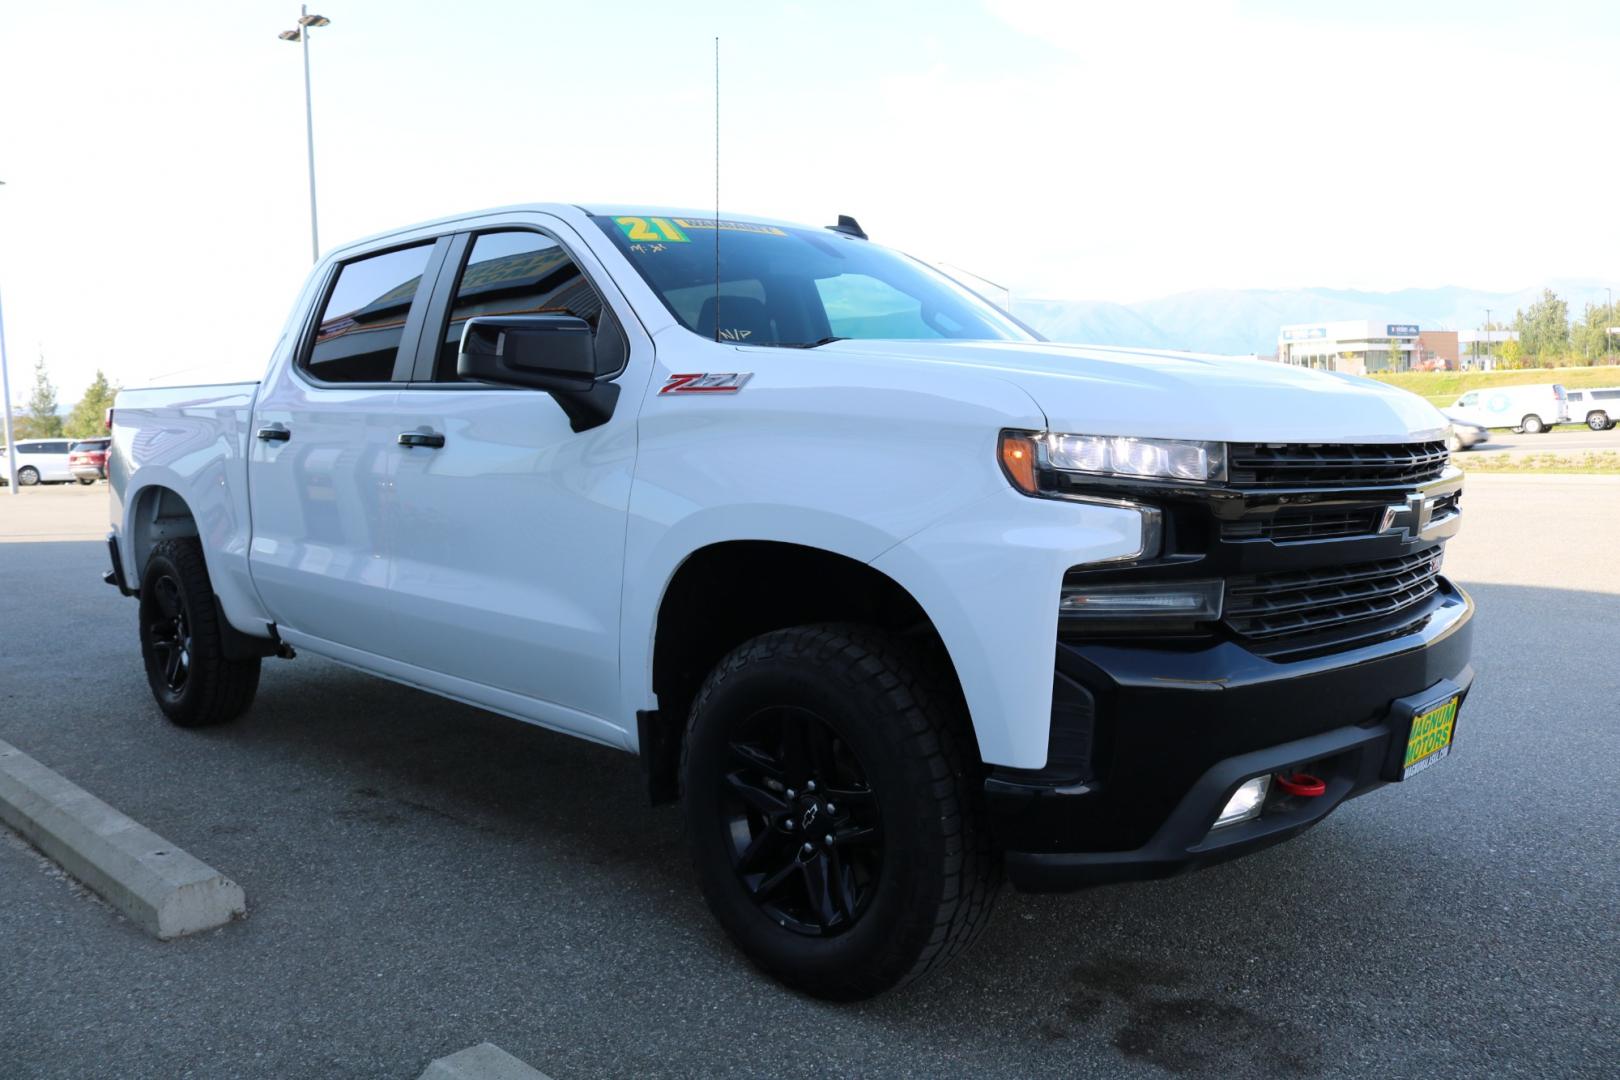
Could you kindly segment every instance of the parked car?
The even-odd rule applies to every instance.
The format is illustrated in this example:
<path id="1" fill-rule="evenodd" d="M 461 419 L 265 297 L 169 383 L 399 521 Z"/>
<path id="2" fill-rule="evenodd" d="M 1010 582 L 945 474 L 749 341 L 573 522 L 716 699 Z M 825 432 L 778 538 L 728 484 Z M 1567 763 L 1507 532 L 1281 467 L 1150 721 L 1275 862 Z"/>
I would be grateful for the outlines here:
<path id="1" fill-rule="evenodd" d="M 1567 393 L 1563 386 L 1557 383 L 1496 387 L 1465 392 L 1447 411 L 1452 416 L 1489 427 L 1508 427 L 1526 433 L 1543 433 L 1556 424 L 1568 422 L 1570 417 Z"/>
<path id="2" fill-rule="evenodd" d="M 1449 452 L 1455 453 L 1472 448 L 1489 440 L 1489 429 L 1482 425 L 1447 414 L 1446 446 Z"/>
<path id="3" fill-rule="evenodd" d="M 1593 431 L 1602 431 L 1614 427 L 1617 422 L 1616 410 L 1620 410 L 1620 388 L 1597 388 L 1568 391 L 1569 411 L 1574 422 L 1583 422 Z"/>
<path id="4" fill-rule="evenodd" d="M 73 439 L 19 439 L 15 444 L 17 481 L 20 488 L 37 484 L 70 482 L 75 478 L 69 464 L 69 450 Z M 5 463 L 7 448 L 0 448 L 0 485 L 8 482 L 9 471 Z"/>
<path id="5" fill-rule="evenodd" d="M 82 484 L 88 485 L 106 477 L 106 462 L 111 441 L 110 437 L 97 437 L 72 443 L 69 454 L 69 466 L 73 475 Z"/>
<path id="6" fill-rule="evenodd" d="M 1469 691 L 1472 601 L 1440 573 L 1444 542 L 1458 530 L 1462 471 L 1447 461 L 1444 417 L 1419 397 L 1389 386 L 1271 363 L 1050 343 L 929 266 L 873 243 L 851 218 L 828 228 L 668 211 L 535 204 L 430 222 L 336 249 L 313 268 L 260 382 L 121 391 L 113 414 L 111 582 L 139 601 L 139 651 L 158 709 L 182 727 L 223 723 L 250 707 L 264 657 L 308 653 L 641 756 L 653 800 L 679 800 L 696 873 L 713 915 L 758 966 L 808 993 L 841 1000 L 869 996 L 938 968 L 984 929 L 999 882 L 1044 891 L 1169 875 L 1262 849 L 1312 827 L 1346 799 L 1410 777 L 1450 754 L 1458 707 Z"/>

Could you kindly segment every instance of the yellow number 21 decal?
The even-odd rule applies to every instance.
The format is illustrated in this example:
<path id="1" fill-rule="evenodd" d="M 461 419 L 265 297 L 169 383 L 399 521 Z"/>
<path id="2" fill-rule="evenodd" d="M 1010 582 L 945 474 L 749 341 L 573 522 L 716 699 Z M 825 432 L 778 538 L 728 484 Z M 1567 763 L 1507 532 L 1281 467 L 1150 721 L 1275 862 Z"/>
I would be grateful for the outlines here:
<path id="1" fill-rule="evenodd" d="M 615 217 L 616 223 L 632 243 L 678 242 L 682 243 L 689 242 L 688 236 L 667 219 L 659 217 L 652 218 L 630 217 Z"/>

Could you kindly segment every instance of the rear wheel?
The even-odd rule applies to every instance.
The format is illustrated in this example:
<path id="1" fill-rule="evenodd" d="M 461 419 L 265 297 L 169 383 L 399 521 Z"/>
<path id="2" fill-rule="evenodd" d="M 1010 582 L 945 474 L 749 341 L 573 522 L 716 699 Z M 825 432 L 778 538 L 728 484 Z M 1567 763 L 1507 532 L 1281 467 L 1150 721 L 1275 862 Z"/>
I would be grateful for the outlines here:
<path id="1" fill-rule="evenodd" d="M 1535 414 L 1530 414 L 1523 417 L 1520 427 L 1524 433 L 1532 434 L 1543 433 L 1546 431 L 1546 427 L 1541 418 Z"/>
<path id="2" fill-rule="evenodd" d="M 1613 423 L 1604 411 L 1595 411 L 1587 415 L 1586 423 L 1590 430 L 1597 432 L 1607 430 Z"/>
<path id="3" fill-rule="evenodd" d="M 18 469 L 17 476 L 17 481 L 19 486 L 34 486 L 40 483 L 40 476 L 37 470 L 31 466 Z"/>
<path id="4" fill-rule="evenodd" d="M 938 666 L 878 631 L 848 626 L 808 626 L 769 633 L 741 645 L 712 671 L 693 706 L 684 752 L 683 777 L 687 839 L 708 904 L 734 941 L 758 966 L 789 985 L 816 996 L 844 1000 L 867 997 L 912 980 L 961 952 L 986 925 L 1001 868 L 990 845 L 964 712 Z"/>
<path id="5" fill-rule="evenodd" d="M 86 486 L 92 485 L 97 482 L 95 477 L 77 477 L 78 481 L 81 485 Z"/>
<path id="6" fill-rule="evenodd" d="M 256 692 L 260 671 L 260 659 L 226 659 L 217 609 L 199 542 L 194 537 L 159 541 L 147 562 L 140 581 L 140 642 L 149 684 L 160 708 L 173 723 L 185 727 L 213 726 L 233 719 L 247 709 Z"/>

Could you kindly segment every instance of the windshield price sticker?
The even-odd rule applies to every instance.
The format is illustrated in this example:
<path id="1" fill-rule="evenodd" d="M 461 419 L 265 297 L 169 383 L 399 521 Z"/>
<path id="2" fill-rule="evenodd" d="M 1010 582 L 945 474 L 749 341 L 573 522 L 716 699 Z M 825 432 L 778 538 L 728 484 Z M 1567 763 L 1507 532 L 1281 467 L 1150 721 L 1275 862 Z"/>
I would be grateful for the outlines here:
<path id="1" fill-rule="evenodd" d="M 613 219 L 629 241 L 637 245 L 660 245 L 670 243 L 690 243 L 689 231 L 725 231 L 784 237 L 790 235 L 779 227 L 754 223 L 711 219 L 621 216 Z M 661 247 L 632 249 L 637 251 L 662 250 Z"/>

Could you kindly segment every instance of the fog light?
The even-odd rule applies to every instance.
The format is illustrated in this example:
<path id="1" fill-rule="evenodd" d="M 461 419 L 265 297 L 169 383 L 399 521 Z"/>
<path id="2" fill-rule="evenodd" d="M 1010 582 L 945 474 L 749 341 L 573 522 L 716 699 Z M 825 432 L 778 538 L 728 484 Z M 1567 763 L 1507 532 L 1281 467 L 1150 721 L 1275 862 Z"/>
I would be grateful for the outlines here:
<path id="1" fill-rule="evenodd" d="M 1269 774 L 1246 781 L 1238 788 L 1221 812 L 1213 827 L 1217 828 L 1253 819 L 1260 815 L 1269 788 L 1270 778 Z"/>

